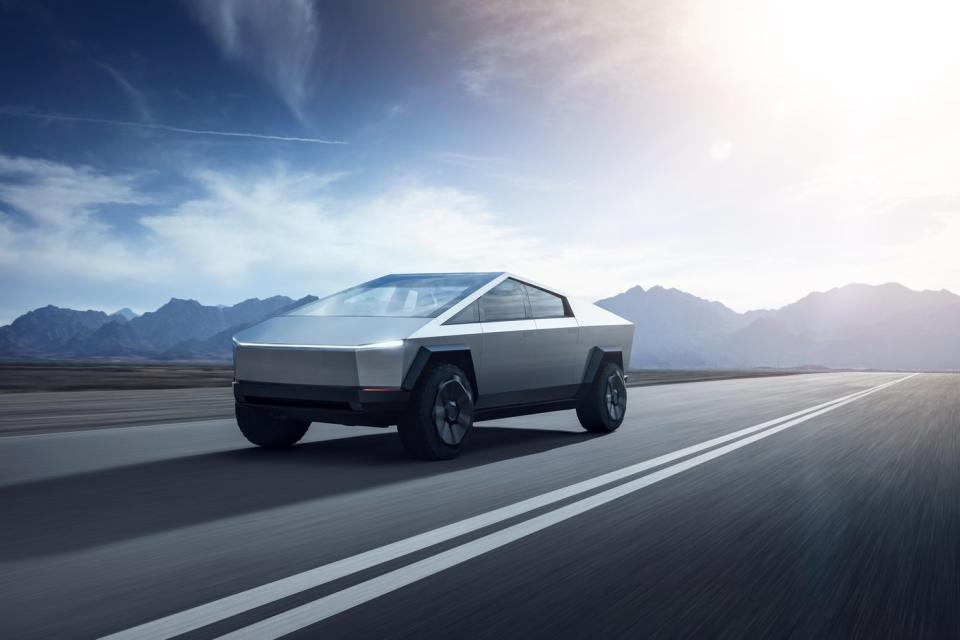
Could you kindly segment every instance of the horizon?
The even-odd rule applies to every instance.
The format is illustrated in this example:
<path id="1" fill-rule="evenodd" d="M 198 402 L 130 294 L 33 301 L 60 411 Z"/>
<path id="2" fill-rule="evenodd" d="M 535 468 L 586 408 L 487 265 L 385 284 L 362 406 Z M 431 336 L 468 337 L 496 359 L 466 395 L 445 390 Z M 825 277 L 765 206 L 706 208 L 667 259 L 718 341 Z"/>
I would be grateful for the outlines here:
<path id="1" fill-rule="evenodd" d="M 845 282 L 897 282 L 915 290 L 960 290 L 960 200 L 954 116 L 960 106 L 960 46 L 949 27 L 960 12 L 945 2 L 810 4 L 737 0 L 699 8 L 680 0 L 650 6 L 616 2 L 589 4 L 325 3 L 291 0 L 278 12 L 258 3 L 205 0 L 153 5 L 122 3 L 104 16 L 79 6 L 42 2 L 0 7 L 6 99 L 0 106 L 0 323 L 48 303 L 68 308 L 153 309 L 172 296 L 216 301 L 336 291 L 384 272 L 463 269 L 482 262 L 552 284 L 578 297 L 595 300 L 617 294 L 638 282 L 655 282 L 722 303 L 737 311 L 775 308 Z"/>
<path id="2" fill-rule="evenodd" d="M 823 294 L 853 286 L 864 286 L 876 288 L 891 285 L 903 287 L 915 293 L 946 293 L 960 297 L 957 293 L 945 288 L 937 289 L 914 289 L 897 282 L 886 282 L 874 284 L 862 282 L 852 282 L 822 290 L 810 291 L 794 300 L 778 307 L 753 308 L 742 310 L 734 308 L 723 301 L 703 297 L 694 292 L 687 291 L 674 287 L 656 284 L 645 287 L 639 284 L 631 286 L 626 289 L 601 298 L 582 298 L 594 303 L 628 293 L 633 289 L 641 288 L 645 293 L 657 288 L 687 294 L 710 303 L 718 303 L 741 315 L 762 311 L 771 311 L 780 309 L 814 294 Z M 50 303 L 26 310 L 8 320 L 0 319 L 0 327 L 8 326 L 16 319 L 33 311 L 48 307 L 78 311 L 99 311 L 111 316 L 125 310 L 133 312 L 137 316 L 152 312 L 174 301 L 196 302 L 205 307 L 231 307 L 250 300 L 264 300 L 274 297 L 285 297 L 295 301 L 307 296 L 314 295 L 320 298 L 325 296 L 308 293 L 303 296 L 294 297 L 284 294 L 273 294 L 260 297 L 254 296 L 229 303 L 221 302 L 208 302 L 197 299 L 174 296 L 152 308 L 138 309 L 128 306 L 119 307 L 113 310 L 91 307 L 65 307 Z M 335 294 L 335 290 L 324 295 Z"/>

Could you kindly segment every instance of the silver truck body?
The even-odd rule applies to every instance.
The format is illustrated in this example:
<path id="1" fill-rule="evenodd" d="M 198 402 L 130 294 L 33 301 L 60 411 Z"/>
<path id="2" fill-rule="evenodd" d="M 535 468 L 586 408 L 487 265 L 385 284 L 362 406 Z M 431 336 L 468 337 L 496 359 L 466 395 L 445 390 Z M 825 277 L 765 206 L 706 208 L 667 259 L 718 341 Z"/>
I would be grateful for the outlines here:
<path id="1" fill-rule="evenodd" d="M 436 274 L 437 278 L 464 278 L 477 285 L 429 317 L 322 315 L 323 300 L 288 312 L 243 331 L 234 338 L 235 391 L 237 402 L 270 407 L 301 419 L 348 424 L 394 425 L 423 369 L 434 358 L 454 359 L 470 376 L 476 398 L 476 420 L 570 407 L 602 357 L 616 357 L 622 368 L 624 355 L 631 352 L 634 324 L 588 302 L 572 299 L 550 288 L 508 273 Z M 419 278 L 428 283 L 433 274 L 386 276 L 385 278 Z M 430 295 L 421 285 L 418 296 Z"/>

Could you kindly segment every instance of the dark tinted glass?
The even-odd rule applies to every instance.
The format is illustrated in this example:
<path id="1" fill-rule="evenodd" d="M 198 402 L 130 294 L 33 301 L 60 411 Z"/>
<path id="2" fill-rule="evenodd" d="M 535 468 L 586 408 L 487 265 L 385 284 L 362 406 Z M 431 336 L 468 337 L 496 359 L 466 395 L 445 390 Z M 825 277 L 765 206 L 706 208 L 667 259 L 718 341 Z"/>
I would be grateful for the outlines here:
<path id="1" fill-rule="evenodd" d="M 479 299 L 480 305 L 480 319 L 485 322 L 492 321 L 517 320 L 526 318 L 522 285 L 516 281 L 508 279 L 484 295 Z"/>
<path id="2" fill-rule="evenodd" d="M 561 297 L 529 285 L 525 286 L 534 319 L 535 318 L 556 318 L 565 316 L 565 308 Z"/>
<path id="3" fill-rule="evenodd" d="M 452 318 L 444 324 L 463 324 L 479 322 L 479 314 L 478 303 L 474 302 L 459 312 Z"/>

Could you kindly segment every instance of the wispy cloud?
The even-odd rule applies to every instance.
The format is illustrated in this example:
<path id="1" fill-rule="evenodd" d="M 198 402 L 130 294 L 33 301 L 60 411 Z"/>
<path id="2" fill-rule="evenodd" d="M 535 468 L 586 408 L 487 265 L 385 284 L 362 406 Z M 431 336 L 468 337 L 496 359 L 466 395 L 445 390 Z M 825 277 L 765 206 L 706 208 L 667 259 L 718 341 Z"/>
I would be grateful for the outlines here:
<path id="1" fill-rule="evenodd" d="M 441 151 L 431 154 L 430 158 L 436 162 L 461 169 L 472 176 L 484 177 L 517 187 L 537 191 L 555 191 L 563 187 L 556 181 L 540 177 L 532 168 L 522 166 L 505 158 L 452 151 Z"/>
<path id="2" fill-rule="evenodd" d="M 313 0 L 197 0 L 187 3 L 209 31 L 227 57 L 247 63 L 276 91 L 299 120 L 305 121 L 305 105 L 310 89 L 309 83 L 320 38 L 321 30 Z"/>
<path id="3" fill-rule="evenodd" d="M 206 171 L 191 174 L 204 193 L 161 214 L 146 216 L 141 221 L 163 256 L 176 263 L 180 278 L 213 291 L 236 285 L 266 292 L 279 282 L 302 283 L 310 288 L 293 293 L 325 293 L 367 278 L 392 272 L 502 270 L 516 271 L 534 279 L 565 284 L 570 294 L 588 296 L 611 293 L 634 283 L 639 263 L 673 258 L 638 243 L 629 254 L 611 262 L 608 246 L 548 241 L 534 230 L 495 213 L 484 198 L 457 188 L 407 181 L 349 199 L 333 197 L 328 187 L 339 175 L 289 171 L 281 168 L 252 175 Z"/>
<path id="4" fill-rule="evenodd" d="M 183 175 L 197 186 L 198 195 L 148 211 L 133 205 L 126 211 L 137 232 L 123 231 L 110 226 L 104 214 L 118 204 L 143 205 L 149 202 L 138 190 L 136 176 L 104 174 L 88 167 L 0 155 L 0 278 L 21 283 L 18 293 L 31 292 L 31 304 L 61 303 L 114 308 L 129 303 L 149 307 L 174 294 L 209 301 L 227 301 L 283 291 L 292 295 L 327 292 L 373 276 L 400 271 L 513 270 L 541 280 L 564 283 L 572 294 L 606 294 L 632 283 L 637 260 L 651 260 L 651 253 L 637 246 L 630 255 L 611 264 L 606 247 L 548 242 L 529 230 L 493 213 L 484 198 L 453 188 L 408 181 L 353 198 L 334 197 L 330 187 L 342 174 L 291 171 L 277 166 L 246 173 L 186 169 Z M 28 216 L 26 222 L 2 213 L 3 204 L 11 205 Z M 69 298 L 52 298 L 51 292 L 69 282 Z M 137 291 L 138 300 L 122 299 L 121 291 Z M 0 309 L 0 315 L 15 315 L 26 309 Z"/>
<path id="5" fill-rule="evenodd" d="M 468 92 L 481 97 L 496 98 L 504 83 L 517 82 L 543 90 L 565 93 L 592 85 L 604 85 L 621 89 L 633 87 L 638 79 L 649 80 L 666 76 L 668 60 L 682 44 L 682 32 L 668 26 L 681 24 L 679 18 L 684 10 L 683 3 L 670 0 L 662 2 L 638 2 L 634 0 L 607 0 L 603 2 L 578 2 L 574 0 L 533 0 L 522 3 L 491 0 L 487 2 L 468 4 L 466 14 L 479 35 L 467 51 L 460 75 L 461 83 Z"/>
<path id="6" fill-rule="evenodd" d="M 82 165 L 74 166 L 38 159 L 7 156 L 0 153 L 0 201 L 14 207 L 30 218 L 32 224 L 52 232 L 71 231 L 98 225 L 93 215 L 104 204 L 142 204 L 150 200 L 136 189 L 136 177 L 121 175 L 103 175 L 90 167 Z"/>
<path id="7" fill-rule="evenodd" d="M 30 307 L 42 306 L 41 297 L 52 297 L 52 301 L 71 302 L 84 308 L 89 306 L 84 298 L 100 302 L 110 293 L 102 284 L 128 278 L 149 282 L 149 266 L 141 260 L 136 245 L 124 239 L 101 215 L 104 208 L 128 205 L 132 210 L 151 201 L 138 188 L 137 177 L 132 175 L 107 175 L 85 165 L 73 166 L 40 159 L 7 156 L 0 153 L 0 281 L 19 284 L 5 291 L 4 300 L 0 301 L 0 316 L 10 318 Z"/>
<path id="8" fill-rule="evenodd" d="M 103 172 L 91 167 L 0 155 L 0 281 L 16 283 L 16 301 L 0 300 L 0 318 L 10 318 L 30 307 L 50 303 L 111 308 L 127 305 L 150 308 L 173 294 L 213 302 L 229 302 L 254 295 L 324 293 L 373 276 L 397 271 L 509 270 L 564 287 L 569 293 L 595 299 L 639 284 L 657 283 L 697 292 L 744 309 L 755 306 L 759 290 L 772 305 L 781 304 L 814 288 L 828 288 L 844 281 L 900 281 L 919 288 L 956 287 L 960 274 L 955 256 L 960 230 L 955 199 L 932 198 L 942 188 L 922 182 L 909 190 L 924 201 L 902 202 L 906 210 L 868 216 L 841 212 L 818 199 L 821 191 L 804 195 L 774 217 L 715 215 L 690 218 L 682 214 L 688 185 L 681 181 L 674 192 L 648 194 L 623 202 L 620 191 L 609 201 L 593 201 L 574 218 L 551 217 L 537 224 L 470 191 L 418 180 L 399 181 L 345 197 L 332 187 L 343 174 L 266 165 L 242 172 L 185 167 L 180 174 L 196 187 L 159 207 L 163 193 L 149 192 L 136 175 Z M 445 160 L 473 166 L 498 165 L 498 158 L 449 153 Z M 918 208 L 930 210 L 929 233 L 903 234 L 916 223 Z M 743 242 L 743 228 L 766 241 Z M 110 224 L 120 210 L 125 218 L 122 229 Z M 843 183 L 853 166 L 834 171 Z M 681 212 L 675 216 L 658 215 L 665 210 Z M 777 202 L 761 202 L 772 210 Z"/>
<path id="9" fill-rule="evenodd" d="M 348 143 L 344 141 L 306 137 L 273 135 L 260 133 L 194 129 L 156 123 L 139 122 L 51 113 L 43 113 L 10 109 L 0 109 L 0 115 L 40 119 L 53 121 L 74 122 L 112 125 L 196 135 L 231 137 L 265 140 L 330 145 L 343 145 Z"/>
<path id="10" fill-rule="evenodd" d="M 106 72 L 129 98 L 141 121 L 148 122 L 153 120 L 152 114 L 144 94 L 141 90 L 137 88 L 122 74 L 114 67 L 103 62 L 95 63 Z"/>

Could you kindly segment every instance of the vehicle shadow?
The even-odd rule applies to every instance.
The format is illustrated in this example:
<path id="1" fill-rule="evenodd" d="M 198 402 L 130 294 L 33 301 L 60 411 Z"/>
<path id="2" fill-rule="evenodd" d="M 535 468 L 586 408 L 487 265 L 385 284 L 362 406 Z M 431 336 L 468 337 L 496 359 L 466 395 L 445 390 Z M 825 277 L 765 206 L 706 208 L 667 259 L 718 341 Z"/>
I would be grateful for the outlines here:
<path id="1" fill-rule="evenodd" d="M 287 450 L 266 450 L 252 447 L 94 471 L 69 476 L 0 487 L 0 512 L 4 521 L 0 529 L 0 562 L 88 548 L 143 535 L 343 493 L 461 470 L 584 442 L 596 435 L 584 432 L 479 426 L 473 430 L 465 451 L 457 460 L 430 462 L 406 458 L 395 432 L 304 443 Z"/>

